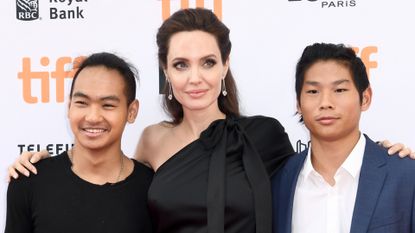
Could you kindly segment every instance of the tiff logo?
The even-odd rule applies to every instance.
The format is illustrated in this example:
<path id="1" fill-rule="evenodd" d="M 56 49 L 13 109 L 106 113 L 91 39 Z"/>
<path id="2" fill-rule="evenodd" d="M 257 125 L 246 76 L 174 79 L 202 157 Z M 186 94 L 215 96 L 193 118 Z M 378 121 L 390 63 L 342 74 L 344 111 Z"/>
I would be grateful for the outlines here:
<path id="1" fill-rule="evenodd" d="M 39 18 L 39 4 L 38 0 L 16 0 L 16 17 L 18 20 L 29 21 L 34 20 Z"/>
<path id="2" fill-rule="evenodd" d="M 56 60 L 55 70 L 51 72 L 45 71 L 32 71 L 31 59 L 25 56 L 22 60 L 22 71 L 18 73 L 18 79 L 22 79 L 23 99 L 26 103 L 33 104 L 39 102 L 38 97 L 32 96 L 32 80 L 40 80 L 41 86 L 41 102 L 46 103 L 50 102 L 50 78 L 55 79 L 56 81 L 56 102 L 60 103 L 64 102 L 64 91 L 65 83 L 64 85 L 65 78 L 72 79 L 76 71 L 75 69 L 68 71 L 65 70 L 65 66 L 68 64 L 79 64 L 85 57 L 78 57 L 72 60 L 72 57 L 61 57 Z M 47 57 L 43 57 L 40 59 L 40 63 L 43 67 L 47 67 L 50 63 L 50 59 Z"/>
<path id="3" fill-rule="evenodd" d="M 358 55 L 360 51 L 360 57 L 362 61 L 365 65 L 366 67 L 366 71 L 369 78 L 370 76 L 370 69 L 373 69 L 378 67 L 378 65 L 377 61 L 374 61 L 370 59 L 371 55 L 376 53 L 378 52 L 378 48 L 375 46 L 369 46 L 361 48 L 361 49 L 357 47 L 353 47 L 353 49 Z"/>
<path id="4" fill-rule="evenodd" d="M 167 19 L 171 14 L 171 1 L 173 0 L 162 0 L 162 17 L 163 21 Z M 222 0 L 213 0 L 213 11 L 218 18 L 222 20 Z M 189 0 L 180 0 L 180 4 L 182 10 L 183 9 L 189 8 Z M 194 0 L 196 4 L 196 7 L 203 8 L 205 4 L 205 0 Z"/>

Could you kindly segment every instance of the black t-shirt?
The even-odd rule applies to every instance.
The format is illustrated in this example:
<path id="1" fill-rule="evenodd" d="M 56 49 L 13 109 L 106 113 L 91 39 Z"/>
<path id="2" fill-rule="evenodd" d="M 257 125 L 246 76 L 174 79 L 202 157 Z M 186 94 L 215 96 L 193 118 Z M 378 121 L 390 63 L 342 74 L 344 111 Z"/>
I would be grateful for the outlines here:
<path id="1" fill-rule="evenodd" d="M 95 185 L 84 180 L 75 175 L 71 169 L 71 163 L 66 152 L 59 155 L 43 160 L 37 164 L 38 175 L 33 175 L 29 178 L 22 176 L 8 185 L 7 202 L 6 233 L 27 233 L 31 232 L 52 233 L 96 233 L 100 232 L 117 233 L 141 233 L 152 232 L 152 223 L 149 215 L 147 203 L 147 193 L 154 171 L 134 160 L 134 171 L 124 180 L 115 184 Z"/>

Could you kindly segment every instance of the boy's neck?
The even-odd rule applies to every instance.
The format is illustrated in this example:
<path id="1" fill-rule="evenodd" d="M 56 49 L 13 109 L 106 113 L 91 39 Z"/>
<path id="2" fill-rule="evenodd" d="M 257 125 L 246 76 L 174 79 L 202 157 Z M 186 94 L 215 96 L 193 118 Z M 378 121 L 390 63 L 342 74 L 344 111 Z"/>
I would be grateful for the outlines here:
<path id="1" fill-rule="evenodd" d="M 72 150 L 67 153 L 72 163 L 72 168 L 73 172 L 81 178 L 91 183 L 101 185 L 107 183 L 115 183 L 119 181 L 124 169 L 126 161 L 124 160 L 128 160 L 123 153 L 120 146 L 116 147 L 102 149 L 98 150 L 94 150 L 86 149 L 81 146 L 75 146 Z"/>
<path id="2" fill-rule="evenodd" d="M 320 139 L 311 135 L 311 162 L 315 170 L 321 175 L 322 175 L 326 182 L 332 186 L 336 185 L 334 177 L 337 171 L 347 158 L 350 154 L 359 140 L 360 136 L 360 132 L 358 131 L 347 136 L 337 140 L 332 141 L 328 141 Z"/>

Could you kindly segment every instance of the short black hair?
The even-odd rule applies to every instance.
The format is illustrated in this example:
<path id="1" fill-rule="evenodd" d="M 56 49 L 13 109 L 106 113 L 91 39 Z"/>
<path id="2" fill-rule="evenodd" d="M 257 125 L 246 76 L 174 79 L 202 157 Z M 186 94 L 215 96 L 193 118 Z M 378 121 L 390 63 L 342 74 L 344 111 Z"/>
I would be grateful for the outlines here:
<path id="1" fill-rule="evenodd" d="M 130 105 L 136 98 L 136 80 L 138 80 L 137 69 L 133 65 L 128 63 L 123 59 L 112 53 L 104 52 L 96 53 L 92 54 L 82 61 L 77 70 L 75 74 L 71 85 L 70 94 L 70 98 L 72 97 L 74 85 L 79 74 L 84 68 L 88 67 L 92 67 L 103 66 L 111 70 L 115 70 L 122 76 L 125 83 L 124 92 L 127 99 L 127 105 Z"/>
<path id="2" fill-rule="evenodd" d="M 300 104 L 300 98 L 302 89 L 304 85 L 304 78 L 305 74 L 310 67 L 317 62 L 322 61 L 329 61 L 329 60 L 338 62 L 346 67 L 351 73 L 353 82 L 359 94 L 360 102 L 362 102 L 363 92 L 368 88 L 370 84 L 366 70 L 365 66 L 361 59 L 358 57 L 353 49 L 342 44 L 322 43 L 314 43 L 313 45 L 309 45 L 304 49 L 301 57 L 298 62 L 296 66 L 295 82 L 295 86 L 297 102 Z M 302 116 L 299 122 L 303 122 Z"/>

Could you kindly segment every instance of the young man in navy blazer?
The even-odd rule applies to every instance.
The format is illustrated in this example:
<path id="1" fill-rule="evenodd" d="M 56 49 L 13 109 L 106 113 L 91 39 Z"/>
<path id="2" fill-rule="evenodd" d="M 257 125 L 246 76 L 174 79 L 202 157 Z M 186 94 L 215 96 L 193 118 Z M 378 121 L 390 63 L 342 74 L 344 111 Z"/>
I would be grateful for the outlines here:
<path id="1" fill-rule="evenodd" d="M 298 113 L 310 133 L 311 144 L 310 149 L 292 157 L 272 179 L 273 191 L 273 222 L 274 232 L 283 233 L 350 233 L 379 232 L 402 233 L 415 232 L 415 161 L 408 158 L 401 159 L 397 156 L 389 156 L 385 148 L 378 145 L 359 131 L 359 122 L 361 113 L 370 107 L 372 92 L 364 64 L 352 49 L 342 45 L 326 44 L 315 44 L 305 48 L 296 68 L 296 88 Z"/>

